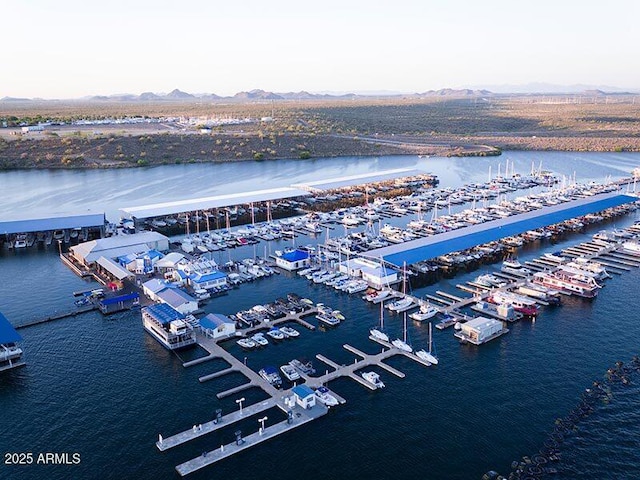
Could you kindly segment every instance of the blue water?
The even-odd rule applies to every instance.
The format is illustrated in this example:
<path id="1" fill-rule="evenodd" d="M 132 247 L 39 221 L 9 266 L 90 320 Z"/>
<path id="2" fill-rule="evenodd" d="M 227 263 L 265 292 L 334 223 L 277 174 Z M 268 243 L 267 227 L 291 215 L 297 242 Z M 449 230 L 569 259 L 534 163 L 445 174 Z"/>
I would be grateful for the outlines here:
<path id="1" fill-rule="evenodd" d="M 277 477 L 284 478 L 478 479 L 490 468 L 508 474 L 511 461 L 537 452 L 552 429 L 556 418 L 565 416 L 579 401 L 581 392 L 618 360 L 628 361 L 638 350 L 640 331 L 635 301 L 640 274 L 638 269 L 610 279 L 594 302 L 569 298 L 562 307 L 544 310 L 535 323 L 524 321 L 512 326 L 511 333 L 479 348 L 458 345 L 450 331 L 433 331 L 441 364 L 427 369 L 401 357 L 388 362 L 407 374 L 402 380 L 380 371 L 386 390 L 371 393 L 350 380 L 339 380 L 329 385 L 348 401 L 321 419 L 192 475 L 192 479 Z M 92 313 L 21 330 L 28 366 L 0 377 L 0 452 L 80 452 L 79 466 L 0 466 L 1 479 L 177 479 L 173 466 L 233 440 L 233 428 L 228 428 L 162 454 L 153 446 L 159 433 L 166 436 L 211 419 L 217 407 L 228 413 L 236 408 L 233 397 L 219 401 L 214 394 L 243 382 L 242 376 L 231 376 L 200 384 L 197 377 L 226 367 L 221 361 L 184 369 L 181 361 L 198 355 L 197 351 L 170 354 L 142 329 L 139 314 L 129 312 L 107 317 Z M 229 314 L 293 291 L 343 311 L 348 320 L 330 331 L 301 331 L 301 338 L 245 354 L 232 343 L 226 347 L 256 370 L 267 364 L 278 365 L 295 357 L 323 354 L 343 364 L 355 358 L 341 347 L 345 342 L 370 353 L 379 348 L 367 339 L 367 330 L 377 322 L 379 310 L 354 295 L 338 294 L 324 286 L 311 285 L 297 276 L 283 274 L 246 285 L 208 303 L 207 310 Z M 612 402 L 597 409 L 563 445 L 559 479 L 592 478 L 638 479 L 640 470 L 640 450 L 637 439 L 640 405 L 636 384 L 615 394 Z M 92 287 L 62 266 L 54 250 L 0 252 L 0 309 L 14 324 L 73 305 L 72 291 Z M 521 259 L 574 244 L 601 227 L 582 234 L 568 235 L 555 244 L 543 243 L 523 249 Z M 496 267 L 487 265 L 475 271 L 414 292 L 419 295 L 441 289 L 461 295 L 454 285 Z M 600 162 L 605 175 L 627 168 L 627 157 L 597 155 L 598 161 L 586 163 L 590 169 Z M 409 338 L 416 347 L 427 346 L 427 327 L 409 322 Z M 386 324 L 391 333 L 401 335 L 401 317 L 387 313 Z M 241 424 L 243 432 L 250 433 L 258 429 L 257 415 Z M 265 397 L 262 392 L 253 389 L 242 394 L 250 404 Z M 556 154 L 529 154 L 547 167 Z M 634 213 L 607 225 L 622 227 L 637 219 Z M 268 424 L 283 419 L 279 411 L 268 411 Z M 231 255 L 251 254 L 251 247 Z"/>

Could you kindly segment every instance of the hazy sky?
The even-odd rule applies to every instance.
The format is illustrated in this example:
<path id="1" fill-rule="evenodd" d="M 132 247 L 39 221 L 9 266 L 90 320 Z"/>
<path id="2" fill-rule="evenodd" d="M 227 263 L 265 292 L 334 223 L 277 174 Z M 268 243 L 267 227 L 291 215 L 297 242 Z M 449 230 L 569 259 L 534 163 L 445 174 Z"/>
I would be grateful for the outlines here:
<path id="1" fill-rule="evenodd" d="M 636 25 L 640 8 L 638 0 L 581 1 L 559 0 L 496 0 L 474 1 L 452 0 L 325 0 L 314 2 L 299 0 L 191 0 L 183 2 L 175 0 L 21 0 L 3 4 L 0 23 L 4 42 L 0 65 L 0 96 L 62 98 L 97 94 L 163 92 L 178 88 L 192 93 L 211 92 L 227 95 L 255 88 L 276 91 L 347 91 L 390 90 L 410 92 L 470 85 L 522 84 L 532 82 L 600 84 L 640 89 L 640 28 Z"/>

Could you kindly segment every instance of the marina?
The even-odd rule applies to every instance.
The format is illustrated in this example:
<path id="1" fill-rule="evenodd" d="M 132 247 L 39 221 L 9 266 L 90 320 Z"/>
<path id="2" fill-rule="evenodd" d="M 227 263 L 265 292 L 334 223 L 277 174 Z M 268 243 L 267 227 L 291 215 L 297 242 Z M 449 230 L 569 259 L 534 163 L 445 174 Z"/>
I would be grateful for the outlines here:
<path id="1" fill-rule="evenodd" d="M 169 353 L 154 339 L 144 331 L 142 337 L 136 332 L 142 329 L 140 321 L 131 316 L 139 313 L 124 311 L 111 321 L 101 320 L 90 311 L 82 314 L 82 323 L 89 321 L 85 328 L 91 331 L 117 327 L 139 343 L 143 341 L 144 351 L 153 352 L 154 361 L 175 363 L 181 357 L 187 357 L 184 361 L 180 360 L 178 365 L 184 365 L 185 381 L 179 380 L 181 392 L 173 391 L 177 398 L 189 392 L 190 397 L 195 398 L 207 396 L 226 413 L 221 416 L 223 422 L 213 423 L 217 418 L 209 400 L 201 405 L 191 404 L 192 413 L 188 416 L 179 413 L 179 409 L 169 406 L 169 411 L 173 411 L 175 421 L 165 415 L 155 420 L 151 430 L 146 430 L 145 437 L 158 439 L 157 448 L 165 452 L 153 461 L 163 466 L 156 470 L 166 472 L 168 468 L 175 468 L 179 473 L 195 478 L 202 478 L 215 470 L 216 474 L 228 474 L 232 471 L 241 472 L 242 456 L 235 459 L 237 452 L 259 444 L 251 453 L 262 460 L 273 451 L 272 441 L 277 445 L 288 437 L 307 440 L 327 428 L 335 428 L 353 414 L 366 413 L 362 419 L 356 420 L 353 426 L 342 426 L 344 433 L 353 428 L 366 428 L 372 417 L 381 418 L 389 413 L 389 402 L 411 402 L 411 393 L 426 388 L 433 399 L 432 408 L 426 409 L 425 415 L 436 409 L 447 412 L 446 403 L 454 400 L 446 391 L 456 387 L 448 378 L 454 371 L 457 378 L 463 378 L 465 382 L 473 382 L 472 377 L 480 372 L 481 362 L 487 367 L 493 366 L 498 347 L 513 358 L 520 353 L 518 349 L 525 348 L 522 342 L 525 337 L 541 349 L 542 334 L 545 334 L 543 351 L 552 356 L 560 343 L 573 345 L 577 342 L 583 342 L 587 329 L 597 329 L 601 327 L 590 322 L 583 327 L 573 319 L 574 325 L 570 330 L 562 325 L 557 313 L 544 303 L 551 303 L 541 297 L 536 303 L 542 308 L 534 330 L 526 320 L 509 324 L 510 334 L 487 342 L 478 347 L 471 345 L 462 347 L 448 339 L 452 334 L 445 332 L 437 334 L 438 355 L 442 360 L 438 369 L 429 369 L 423 374 L 429 376 L 428 385 L 415 387 L 416 380 L 427 382 L 413 366 L 420 367 L 432 364 L 418 356 L 420 348 L 427 345 L 425 334 L 430 321 L 411 323 L 411 335 L 407 340 L 413 347 L 416 353 L 406 352 L 383 340 L 368 337 L 367 331 L 375 322 L 379 305 L 375 301 L 380 294 L 372 292 L 369 284 L 367 290 L 349 294 L 347 289 L 343 290 L 335 289 L 328 285 L 307 280 L 302 276 L 281 271 L 280 275 L 265 277 L 253 276 L 253 282 L 242 285 L 239 289 L 231 288 L 222 296 L 205 300 L 199 307 L 205 313 L 223 312 L 233 319 L 235 313 L 252 311 L 236 321 L 237 331 L 245 334 L 215 339 L 198 330 L 198 349 L 206 349 L 205 357 L 193 358 L 191 351 L 180 351 L 177 358 Z M 467 308 L 478 302 L 486 300 L 499 289 L 526 287 L 531 275 L 513 275 L 503 272 L 490 272 L 497 278 L 501 278 L 508 284 L 496 287 L 483 285 L 472 278 L 459 266 L 452 285 L 446 276 L 444 280 L 436 280 L 434 288 L 418 286 L 414 282 L 420 278 L 408 273 L 410 287 L 406 296 L 415 299 L 415 311 L 418 312 L 427 295 L 437 300 L 430 304 L 440 311 L 432 320 L 438 333 L 442 322 L 450 326 L 460 323 L 463 327 L 471 318 Z M 302 413 L 300 418 L 295 415 L 291 425 L 287 419 L 288 413 L 277 405 L 281 395 L 293 388 L 289 384 L 282 390 L 275 389 L 257 373 L 259 369 L 269 365 L 277 367 L 302 354 L 312 356 L 319 371 L 326 367 L 331 371 L 317 376 L 301 374 L 301 381 L 313 388 L 329 384 L 329 393 L 339 399 L 347 398 L 348 402 L 344 407 L 332 408 L 327 415 L 315 406 L 308 410 L 298 406 L 291 407 L 290 411 Z M 623 267 L 614 278 L 605 281 L 625 284 L 637 272 L 638 258 L 622 248 L 620 242 L 608 242 L 601 246 L 594 240 L 583 239 L 581 231 L 567 233 L 559 237 L 561 244 L 554 250 L 561 251 L 567 263 L 573 258 L 584 257 L 592 258 L 599 263 L 606 262 Z M 341 311 L 345 319 L 332 329 L 326 329 L 318 325 L 314 319 L 316 304 L 307 310 L 308 315 L 286 313 L 281 317 L 255 323 L 256 313 L 252 308 L 256 301 L 248 303 L 254 295 L 257 301 L 272 301 L 271 292 L 275 288 L 280 292 L 298 292 L 300 298 L 312 298 Z M 528 268 L 537 266 L 537 270 L 530 268 L 532 272 L 552 273 L 560 264 L 540 254 L 538 258 L 532 258 L 533 249 L 540 248 L 535 240 L 531 245 L 524 247 L 525 256 L 521 251 L 521 263 Z M 563 314 L 572 319 L 573 310 L 580 311 L 603 308 L 605 304 L 599 298 L 595 303 L 577 304 L 575 297 L 563 295 Z M 276 339 L 266 334 L 272 328 L 285 328 L 288 323 L 301 325 L 300 339 Z M 248 338 L 262 331 L 270 342 L 266 348 L 245 349 L 235 343 L 239 339 Z M 270 409 L 278 409 L 281 419 L 269 412 L 270 424 L 263 427 L 252 418 L 253 428 L 247 427 L 247 418 L 263 415 Z M 391 339 L 396 338 L 402 318 L 395 314 L 388 314 L 387 327 Z M 251 257 L 253 246 L 236 248 L 228 258 L 240 260 L 243 255 Z M 384 305 L 403 298 L 402 291 L 391 290 L 389 294 L 377 300 Z M 376 384 L 364 379 L 362 374 L 374 372 L 384 385 L 384 390 L 370 388 Z M 462 470 L 456 471 L 451 472 L 440 470 L 436 478 L 466 478 Z M 33 338 L 38 338 L 40 329 L 48 328 L 45 322 L 39 326 L 34 325 L 23 331 Z M 328 460 L 328 468 L 333 468 L 334 462 L 344 464 L 344 457 L 338 452 L 333 452 L 332 458 Z M 234 403 L 241 395 L 251 399 L 243 407 L 243 413 L 239 414 L 237 407 Z M 489 379 L 488 386 L 495 396 L 500 389 L 499 379 Z M 240 437 L 244 442 L 239 445 L 232 434 L 236 424 L 241 425 L 238 429 L 246 433 Z M 532 374 L 527 372 L 523 377 L 543 378 L 547 369 L 540 365 L 539 371 Z M 247 380 L 238 386 L 227 379 L 239 373 Z M 511 421 L 499 420 L 496 432 L 509 438 L 509 432 L 499 425 L 504 422 L 511 425 Z M 554 323 L 563 330 L 563 335 L 550 336 L 549 330 Z M 624 221 L 624 215 L 611 217 L 620 225 L 631 227 L 630 221 Z M 340 238 L 341 226 L 333 223 L 332 238 Z M 551 393 L 554 399 L 564 395 L 565 401 L 571 397 L 571 392 L 560 393 L 555 391 Z M 335 284 L 345 281 L 344 285 L 355 280 L 335 276 L 327 282 L 337 279 Z M 607 300 L 613 298 L 614 291 L 606 288 L 598 296 L 606 295 Z M 56 323 L 62 329 L 68 328 L 72 322 L 61 319 Z M 515 363 L 509 367 L 515 373 L 523 374 L 522 366 Z M 161 439 L 157 437 L 157 432 L 181 432 Z M 292 243 L 291 239 L 287 242 L 283 240 L 275 241 L 282 250 Z M 367 395 L 375 395 L 376 402 L 385 402 L 380 404 L 381 410 L 371 403 Z M 364 353 L 376 350 L 366 346 L 372 343 L 385 351 L 380 353 Z M 520 382 L 517 377 L 511 376 L 511 388 L 519 388 Z M 299 245 L 306 249 L 305 239 L 308 234 L 299 234 Z M 440 420 L 431 418 L 434 428 L 444 428 Z M 74 283 L 67 291 L 82 290 L 81 283 Z M 427 421 L 421 413 L 409 412 L 409 416 Z M 586 365 L 597 366 L 596 359 L 582 360 Z M 491 464 L 504 472 L 503 461 L 499 461 L 499 466 L 494 460 Z M 128 318 L 133 320 L 131 328 L 118 318 Z M 312 459 L 314 452 L 304 452 L 301 458 Z M 389 215 L 395 220 L 406 222 L 407 217 Z M 254 390 L 259 390 L 268 398 L 262 399 L 255 395 Z M 534 426 L 536 438 L 541 438 L 540 427 Z M 319 264 L 326 268 L 330 262 L 321 258 Z M 124 345 L 133 352 L 136 348 L 125 340 Z M 229 363 L 220 370 L 217 363 L 222 361 Z M 449 448 L 453 448 L 446 439 L 438 439 Z M 404 377 L 401 389 L 395 381 Z M 477 471 L 486 471 L 490 465 L 483 465 Z M 140 363 L 139 354 L 132 354 L 135 361 Z M 221 351 L 229 353 L 230 364 Z M 373 301 L 362 301 L 359 297 L 369 297 Z M 126 421 L 135 423 L 134 419 L 125 415 Z M 567 243 L 571 237 L 582 240 Z M 36 371 L 41 367 L 34 364 L 31 371 Z M 393 428 L 403 430 L 402 425 L 395 424 Z M 304 412 L 312 412 L 308 421 Z M 470 422 L 468 428 L 475 429 L 474 422 Z M 452 265 L 458 265 L 462 260 L 456 259 Z M 74 277 L 76 282 L 85 282 L 79 277 Z M 173 389 L 162 380 L 164 388 Z M 554 411 L 552 405 L 546 405 L 547 410 Z M 394 288 L 401 289 L 401 283 L 396 283 Z M 29 355 L 31 349 L 26 349 L 28 365 Z M 444 315 L 452 313 L 452 321 Z M 518 421 L 527 422 L 517 414 Z M 304 326 L 302 322 L 306 322 L 313 330 Z M 208 358 L 211 352 L 215 353 L 216 357 Z M 531 352 L 534 358 L 542 354 Z M 296 428 L 302 424 L 307 426 L 303 429 Z M 12 318 L 19 318 L 10 310 Z M 195 422 L 196 429 L 188 428 Z M 487 259 L 479 263 L 492 263 Z M 203 313 L 195 313 L 196 317 L 201 317 Z M 630 211 L 629 220 L 635 215 Z M 244 365 L 247 357 L 249 368 Z M 528 403 L 537 402 L 533 397 Z M 272 263 L 265 265 L 275 269 Z M 268 307 L 269 303 L 263 303 L 262 307 Z M 564 379 L 563 373 L 555 373 Z M 227 275 L 231 272 L 221 268 Z M 254 322 L 250 327 L 245 322 Z M 161 444 L 167 445 L 166 449 L 161 448 Z M 321 418 L 321 422 L 310 421 Z M 604 348 L 611 348 L 606 342 Z M 247 368 L 246 376 L 242 367 Z M 285 436 L 280 436 L 285 432 L 290 432 Z M 360 227 L 366 229 L 366 223 Z M 413 271 L 413 265 L 407 269 Z M 263 442 L 270 438 L 272 442 Z M 386 291 L 384 284 L 381 291 Z M 127 385 L 130 380 L 123 380 Z M 484 393 L 477 393 L 482 398 Z M 188 440 L 179 441 L 181 437 Z M 404 269 L 398 268 L 401 274 Z M 283 383 L 287 381 L 283 375 Z M 317 259 L 312 265 L 318 264 Z M 19 369 L 24 372 L 29 369 Z M 164 394 L 158 393 L 159 398 Z"/>

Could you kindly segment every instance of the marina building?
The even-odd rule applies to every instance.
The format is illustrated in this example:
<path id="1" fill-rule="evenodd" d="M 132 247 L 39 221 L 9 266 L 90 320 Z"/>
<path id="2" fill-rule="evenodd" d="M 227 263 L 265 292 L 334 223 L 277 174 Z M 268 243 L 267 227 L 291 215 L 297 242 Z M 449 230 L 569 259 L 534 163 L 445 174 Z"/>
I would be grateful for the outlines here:
<path id="1" fill-rule="evenodd" d="M 133 308 L 135 306 L 139 305 L 139 295 L 137 292 L 133 292 L 113 297 L 105 298 L 99 301 L 98 306 L 99 310 L 105 315 Z"/>
<path id="2" fill-rule="evenodd" d="M 195 298 L 178 288 L 172 287 L 168 287 L 156 293 L 156 298 L 161 302 L 170 306 L 179 312 L 185 315 L 193 312 L 198 309 L 198 302 Z"/>
<path id="3" fill-rule="evenodd" d="M 187 263 L 187 261 L 184 255 L 178 252 L 170 252 L 160 259 L 154 263 L 154 268 L 158 273 L 163 274 L 176 270 L 178 267 Z"/>
<path id="4" fill-rule="evenodd" d="M 277 266 L 284 269 L 289 271 L 293 271 L 301 269 L 309 266 L 310 262 L 310 253 L 304 250 L 297 249 L 293 251 L 285 253 L 280 256 L 276 256 L 275 261 Z"/>
<path id="5" fill-rule="evenodd" d="M 202 289 L 207 290 L 225 286 L 227 285 L 227 275 L 220 271 L 215 270 L 208 273 L 200 273 L 200 272 L 193 274 L 189 277 L 189 282 L 193 289 L 196 290 Z"/>
<path id="6" fill-rule="evenodd" d="M 25 365 L 21 358 L 23 353 L 22 349 L 16 343 L 22 341 L 22 338 L 4 315 L 0 312 L 0 371 L 8 370 L 14 368 Z"/>
<path id="7" fill-rule="evenodd" d="M 214 339 L 228 337 L 236 334 L 236 326 L 235 322 L 224 315 L 211 313 L 199 320 L 199 322 L 201 331 L 206 335 Z"/>
<path id="8" fill-rule="evenodd" d="M 120 235 L 94 240 L 70 247 L 70 256 L 81 264 L 86 267 L 90 267 L 94 265 L 100 257 L 114 259 L 131 254 L 140 254 L 154 250 L 161 252 L 165 252 L 169 250 L 169 238 L 157 232 L 142 232 L 138 233 L 125 235 Z"/>
<path id="9" fill-rule="evenodd" d="M 193 345 L 197 342 L 195 332 L 191 326 L 185 320 L 184 315 L 166 304 L 157 304 L 142 308 L 142 314 L 143 326 L 153 337 L 169 350 L 173 350 Z"/>
<path id="10" fill-rule="evenodd" d="M 354 258 L 341 263 L 339 266 L 339 271 L 354 277 L 360 277 L 372 287 L 378 289 L 394 284 L 399 282 L 399 273 L 395 270 L 384 266 L 378 262 L 363 258 Z"/>
<path id="11" fill-rule="evenodd" d="M 484 317 L 477 317 L 463 324 L 460 331 L 455 334 L 455 336 L 461 339 L 477 345 L 490 341 L 509 331 L 510 330 L 506 329 L 501 321 Z"/>
<path id="12" fill-rule="evenodd" d="M 304 384 L 293 387 L 292 392 L 295 397 L 296 404 L 305 409 L 309 409 L 315 406 L 316 402 L 316 397 L 314 391 L 309 387 L 305 384 Z"/>
<path id="13" fill-rule="evenodd" d="M 131 280 L 135 279 L 135 274 L 114 261 L 101 255 L 96 262 L 96 270 L 109 278 L 115 281 L 121 282 L 127 279 Z"/>

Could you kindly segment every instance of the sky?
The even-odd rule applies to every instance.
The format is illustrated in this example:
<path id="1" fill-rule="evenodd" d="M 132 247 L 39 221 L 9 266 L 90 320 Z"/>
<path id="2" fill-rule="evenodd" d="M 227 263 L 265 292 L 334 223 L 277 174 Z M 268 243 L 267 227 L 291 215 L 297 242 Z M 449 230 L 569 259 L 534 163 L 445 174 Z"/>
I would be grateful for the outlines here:
<path id="1" fill-rule="evenodd" d="M 344 92 L 380 91 L 421 92 L 431 89 L 544 82 L 563 85 L 584 84 L 640 89 L 640 29 L 636 24 L 640 8 L 638 0 L 581 1 L 565 0 L 490 0 L 480 1 L 446 0 L 325 0 L 314 2 L 295 0 L 191 0 L 184 2 L 160 0 L 111 0 L 102 2 L 82 0 L 16 0 L 3 6 L 1 20 L 4 46 L 0 62 L 0 97 L 72 98 L 120 93 L 167 92 L 177 88 L 187 92 L 226 95 L 257 88 L 279 92 L 306 90 Z"/>

